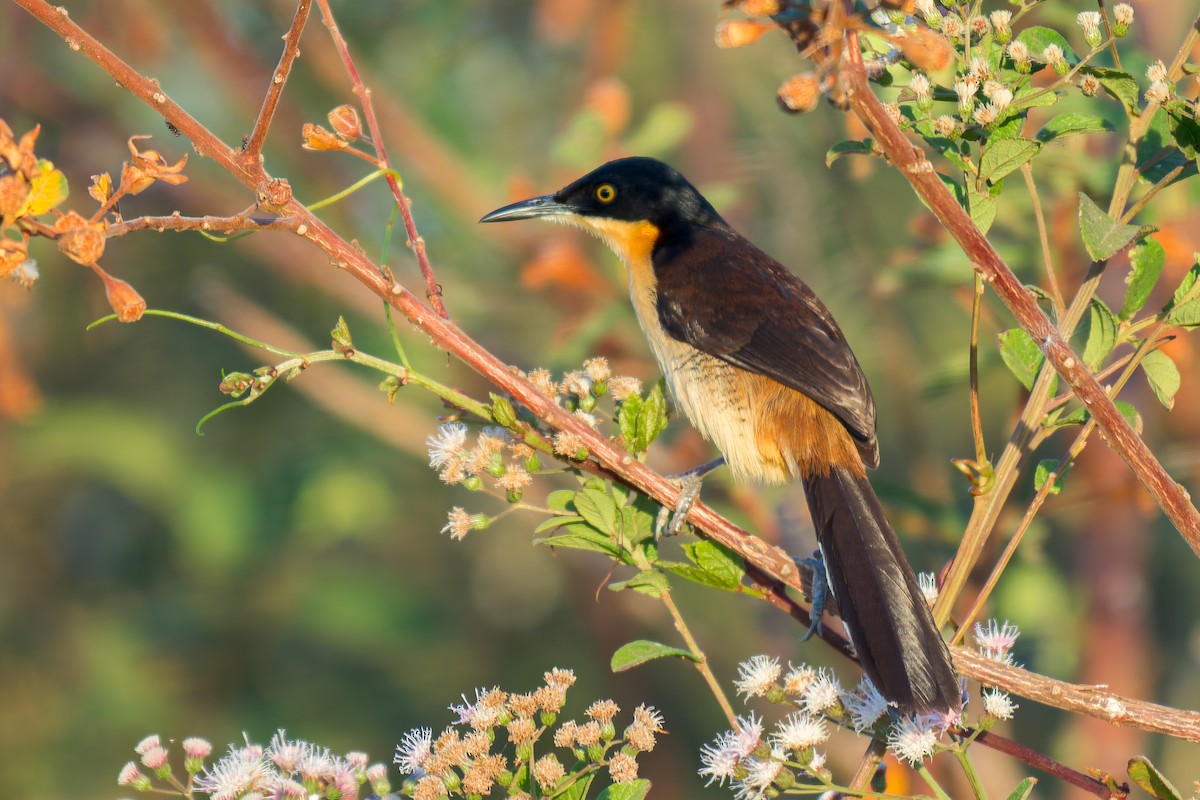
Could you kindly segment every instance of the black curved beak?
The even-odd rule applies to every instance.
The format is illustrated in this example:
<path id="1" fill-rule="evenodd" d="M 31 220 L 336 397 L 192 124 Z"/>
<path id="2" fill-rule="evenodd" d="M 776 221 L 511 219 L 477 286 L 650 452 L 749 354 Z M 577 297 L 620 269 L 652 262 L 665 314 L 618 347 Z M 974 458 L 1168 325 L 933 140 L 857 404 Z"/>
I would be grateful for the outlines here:
<path id="1" fill-rule="evenodd" d="M 514 203 L 495 210 L 483 216 L 478 222 L 483 223 L 500 222 L 552 216 L 571 215 L 575 213 L 571 207 L 557 201 L 553 195 L 545 195 Z"/>

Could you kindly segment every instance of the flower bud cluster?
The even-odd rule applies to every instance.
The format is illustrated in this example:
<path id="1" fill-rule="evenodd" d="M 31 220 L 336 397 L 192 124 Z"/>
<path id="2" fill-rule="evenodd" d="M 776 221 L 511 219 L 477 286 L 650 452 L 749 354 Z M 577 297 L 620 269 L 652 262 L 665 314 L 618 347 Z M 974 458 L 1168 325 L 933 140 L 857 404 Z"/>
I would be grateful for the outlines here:
<path id="1" fill-rule="evenodd" d="M 246 739 L 243 745 L 230 745 L 227 754 L 210 764 L 205 763 L 214 750 L 211 743 L 199 737 L 188 737 L 181 742 L 184 778 L 174 772 L 171 763 L 171 740 L 164 741 L 157 735 L 146 736 L 134 749 L 140 760 L 128 762 L 118 773 L 117 784 L 144 793 L 173 794 L 186 784 L 196 794 L 215 800 L 260 800 L 269 796 L 287 800 L 357 800 L 373 795 L 382 797 L 391 791 L 386 764 L 370 764 L 366 753 L 351 752 L 339 757 L 329 749 L 304 740 L 287 740 L 285 731 L 279 730 L 266 747 Z"/>
<path id="2" fill-rule="evenodd" d="M 896 758 L 916 766 L 948 747 L 941 741 L 949 728 L 962 724 L 961 712 L 900 715 L 864 675 L 854 690 L 844 690 L 831 672 L 806 665 L 784 667 L 776 658 L 760 654 L 742 663 L 733 687 L 745 700 L 762 699 L 790 711 L 769 733 L 764 720 L 753 712 L 738 718 L 734 729 L 722 733 L 702 749 L 700 775 L 712 783 L 731 783 L 739 796 L 768 797 L 784 793 L 801 779 L 830 782 L 824 754 L 817 749 L 830 738 L 830 724 L 885 741 Z M 1004 660 L 1017 634 L 1015 626 L 992 624 L 987 627 L 977 626 L 976 633 L 985 652 Z M 982 693 L 984 707 L 977 724 L 990 728 L 1002 720 L 1011 719 L 1016 707 L 1007 694 L 995 688 Z"/>
<path id="3" fill-rule="evenodd" d="M 638 778 L 638 755 L 654 749 L 658 735 L 664 732 L 662 714 L 645 704 L 635 709 L 632 721 L 618 734 L 615 720 L 620 709 L 612 700 L 596 700 L 585 712 L 588 722 L 559 721 L 575 676 L 572 671 L 557 668 L 545 673 L 543 685 L 528 693 L 509 693 L 497 687 L 476 689 L 473 702 L 463 695 L 463 703 L 449 706 L 457 719 L 435 738 L 430 727 L 409 731 L 397 746 L 394 763 L 407 778 L 399 794 L 419 800 L 434 800 L 447 796 L 485 797 L 491 795 L 526 800 L 533 794 L 561 793 L 583 774 L 606 769 L 612 783 L 630 783 Z M 569 777 L 565 764 L 581 762 L 591 768 L 581 772 L 577 766 Z"/>

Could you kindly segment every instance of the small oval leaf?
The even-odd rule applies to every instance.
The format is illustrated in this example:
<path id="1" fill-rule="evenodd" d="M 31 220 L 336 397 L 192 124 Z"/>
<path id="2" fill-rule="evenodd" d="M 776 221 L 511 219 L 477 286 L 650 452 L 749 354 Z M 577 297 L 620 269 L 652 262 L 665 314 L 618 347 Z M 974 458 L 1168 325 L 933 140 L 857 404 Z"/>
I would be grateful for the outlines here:
<path id="1" fill-rule="evenodd" d="M 698 658 L 688 651 L 673 647 L 660 643 L 647 640 L 635 640 L 620 647 L 612 656 L 610 666 L 613 672 L 621 672 L 659 658 L 668 657 L 680 657 L 699 662 Z"/>

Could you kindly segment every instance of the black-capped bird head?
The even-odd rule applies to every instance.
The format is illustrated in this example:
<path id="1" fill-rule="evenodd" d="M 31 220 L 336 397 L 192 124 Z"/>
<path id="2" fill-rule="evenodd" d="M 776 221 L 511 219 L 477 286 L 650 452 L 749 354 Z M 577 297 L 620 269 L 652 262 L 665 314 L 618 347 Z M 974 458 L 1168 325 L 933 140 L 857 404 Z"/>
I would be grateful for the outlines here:
<path id="1" fill-rule="evenodd" d="M 644 157 L 630 157 L 606 163 L 555 193 L 518 202 L 495 210 L 480 219 L 484 223 L 541 218 L 549 221 L 577 225 L 599 236 L 621 255 L 627 255 L 640 244 L 653 246 L 660 236 L 684 234 L 693 226 L 727 228 L 726 224 L 704 197 L 678 171 L 656 159 Z"/>

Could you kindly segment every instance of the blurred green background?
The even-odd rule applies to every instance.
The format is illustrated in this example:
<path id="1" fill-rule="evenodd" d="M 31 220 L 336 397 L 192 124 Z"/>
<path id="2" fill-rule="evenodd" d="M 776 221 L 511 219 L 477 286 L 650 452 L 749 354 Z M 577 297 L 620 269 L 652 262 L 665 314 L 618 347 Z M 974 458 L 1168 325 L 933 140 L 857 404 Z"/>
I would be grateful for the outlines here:
<path id="1" fill-rule="evenodd" d="M 725 726 L 695 672 L 666 661 L 615 676 L 606 669 L 612 650 L 632 637 L 676 641 L 670 622 L 652 600 L 602 590 L 610 566 L 596 558 L 530 547 L 533 519 L 516 516 L 459 544 L 437 534 L 451 505 L 495 513 L 486 498 L 439 484 L 423 448 L 443 408 L 415 387 L 387 406 L 373 373 L 327 364 L 194 432 L 196 420 L 220 403 L 220 371 L 248 370 L 270 361 L 214 333 L 159 318 L 83 331 L 108 310 L 98 281 L 39 241 L 40 282 L 32 292 L 0 285 L 0 795 L 48 798 L 115 798 L 115 774 L 142 735 L 266 741 L 275 729 L 387 761 L 404 730 L 449 723 L 448 704 L 482 684 L 526 691 L 553 665 L 574 668 L 580 677 L 569 714 L 599 696 L 663 709 L 671 735 L 641 765 L 661 798 L 727 795 L 696 777 L 697 747 Z M 879 163 L 846 159 L 827 170 L 823 155 L 835 141 L 862 133 L 828 107 L 798 119 L 778 112 L 773 89 L 799 67 L 792 47 L 777 34 L 744 51 L 713 47 L 718 0 L 414 0 L 333 4 L 377 103 L 386 137 L 455 321 L 504 360 L 525 368 L 576 369 L 587 356 L 606 354 L 620 373 L 658 378 L 624 296 L 624 277 L 614 257 L 579 232 L 538 225 L 477 228 L 479 215 L 512 199 L 554 190 L 608 157 L 653 154 L 675 163 L 753 241 L 800 273 L 836 313 L 870 377 L 879 407 L 883 466 L 873 477 L 918 570 L 939 569 L 961 535 L 971 501 L 949 458 L 973 456 L 965 390 L 971 271 L 903 183 Z M 1017 660 L 1051 676 L 1188 708 L 1200 706 L 1200 566 L 1121 463 L 1097 438 L 1046 510 L 999 588 L 990 613 L 1022 627 Z M 207 317 L 282 347 L 320 349 L 340 314 L 364 351 L 391 354 L 379 303 L 310 249 L 279 233 L 219 245 L 194 235 L 145 233 L 110 241 L 103 263 L 158 307 Z M 70 14 L 230 143 L 248 133 L 295 5 L 288 2 L 67 1 Z M 38 151 L 69 175 L 72 207 L 90 215 L 89 175 L 119 171 L 129 135 L 146 133 L 171 162 L 192 149 L 156 116 L 14 5 L 0 5 L 0 114 L 18 134 L 41 123 Z M 315 9 L 266 151 L 266 167 L 311 203 L 365 175 L 361 161 L 300 149 L 300 126 L 354 97 Z M 835 665 L 849 684 L 854 672 L 761 603 L 681 587 L 681 606 L 724 681 L 752 654 Z M 1198 749 L 1022 703 L 1008 734 L 1074 765 L 1121 773 L 1129 755 L 1146 751 L 1182 786 L 1200 776 Z M 1085 269 L 1074 223 L 1077 190 L 1105 198 L 1115 173 L 1117 138 L 1075 138 L 1036 162 L 1062 283 L 1073 293 Z M 1147 438 L 1175 476 L 1195 492 L 1200 428 L 1195 345 L 1186 336 L 1171 346 L 1185 381 L 1169 416 L 1138 381 L 1125 394 L 1143 410 Z M 254 198 L 192 152 L 183 187 L 158 186 L 121 204 L 122 214 L 236 214 Z M 800 491 L 738 491 L 719 475 L 706 488 L 706 498 L 803 555 L 813 548 Z M 983 409 L 989 450 L 998 455 L 1023 396 L 995 353 L 994 333 L 1013 324 L 989 297 L 981 352 Z M 1168 189 L 1145 220 L 1161 226 L 1172 287 L 1200 247 L 1195 180 Z M 1040 256 L 1025 188 L 1013 180 L 992 239 L 1026 281 L 1041 281 Z M 378 255 L 391 197 L 380 183 L 321 213 L 340 231 Z M 1173 54 L 1190 15 L 1181 3 L 1139 8 L 1127 66 Z M 436 378 L 486 398 L 487 385 L 402 325 L 413 362 Z M 694 433 L 676 422 L 650 457 L 654 467 L 677 472 L 708 454 Z M 982 753 L 988 789 L 1007 792 L 1025 772 L 1010 760 Z M 866 743 L 844 734 L 830 750 L 835 773 L 852 769 Z M 388 262 L 416 290 L 420 279 L 400 234 Z M 1011 534 L 1033 490 L 1025 476 L 998 528 Z M 1125 264 L 1118 258 L 1101 296 L 1120 298 Z M 1077 5 L 1065 3 L 1042 18 L 1068 27 Z M 1117 106 L 1097 99 L 1092 110 L 1120 122 Z M 1058 457 L 1070 440 L 1052 439 L 1042 457 Z M 1048 779 L 1038 796 L 1070 796 Z"/>

